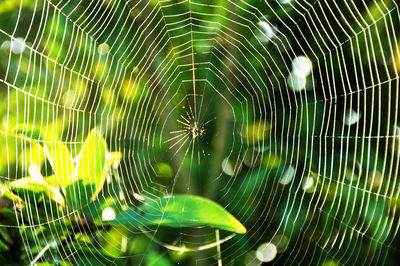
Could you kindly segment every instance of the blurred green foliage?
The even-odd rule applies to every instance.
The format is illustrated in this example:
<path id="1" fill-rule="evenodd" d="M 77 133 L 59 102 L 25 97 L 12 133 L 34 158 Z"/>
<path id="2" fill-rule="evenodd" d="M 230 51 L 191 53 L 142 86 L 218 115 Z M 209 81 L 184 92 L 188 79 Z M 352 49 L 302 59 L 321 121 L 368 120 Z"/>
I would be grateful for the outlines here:
<path id="1" fill-rule="evenodd" d="M 222 261 L 229 265 L 254 265 L 255 251 L 262 243 L 271 242 L 277 247 L 277 263 L 293 263 L 319 265 L 396 263 L 400 243 L 396 237 L 400 206 L 398 172 L 399 156 L 398 77 L 400 62 L 398 46 L 399 11 L 396 1 L 286 1 L 205 1 L 30 1 L 2 0 L 0 6 L 0 154 L 1 198 L 0 203 L 0 261 L 4 264 L 27 264 L 36 260 L 37 265 L 136 265 L 211 264 L 217 262 L 218 246 L 202 250 L 195 249 L 216 241 L 215 228 L 241 233 L 247 228 L 248 234 L 238 235 L 220 244 Z M 198 136 L 190 135 L 187 143 L 171 140 L 170 131 L 185 130 L 178 121 L 192 117 L 190 108 L 200 110 Z M 307 55 L 314 70 L 304 81 L 288 85 L 292 62 L 296 55 Z M 177 194 L 200 195 L 209 199 L 190 197 L 176 205 L 165 205 L 165 200 Z M 356 123 L 349 125 L 344 118 L 348 109 L 357 111 L 361 116 Z M 269 39 L 259 21 L 266 21 L 280 31 Z M 195 61 L 196 86 L 200 95 L 193 95 L 193 57 Z M 232 236 L 229 232 L 221 231 L 221 239 Z M 179 210 L 191 209 L 186 218 Z M 179 251 L 183 246 L 197 251 Z"/>

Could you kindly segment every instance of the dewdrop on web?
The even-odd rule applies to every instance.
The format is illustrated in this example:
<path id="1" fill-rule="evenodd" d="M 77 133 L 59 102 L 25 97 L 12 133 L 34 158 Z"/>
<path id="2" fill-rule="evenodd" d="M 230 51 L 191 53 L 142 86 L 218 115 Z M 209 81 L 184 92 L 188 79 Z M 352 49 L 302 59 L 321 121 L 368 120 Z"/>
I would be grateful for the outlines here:
<path id="1" fill-rule="evenodd" d="M 292 180 L 295 174 L 295 169 L 291 166 L 289 166 L 285 171 L 279 180 L 280 184 L 285 185 L 289 184 Z"/>
<path id="2" fill-rule="evenodd" d="M 14 40 L 11 41 L 11 49 L 14 54 L 18 55 L 23 53 L 25 49 L 25 42 L 23 38 L 19 37 Z"/>
<path id="3" fill-rule="evenodd" d="M 358 112 L 352 109 L 348 109 L 344 112 L 343 117 L 343 123 L 348 126 L 355 124 L 358 122 L 361 116 Z"/>
<path id="4" fill-rule="evenodd" d="M 312 70 L 312 63 L 310 59 L 308 57 L 304 56 L 298 56 L 293 59 L 291 67 L 292 69 L 288 76 L 287 81 L 288 85 L 294 92 L 298 92 L 303 90 L 306 89 L 307 81 L 308 76 L 311 74 Z"/>
<path id="5" fill-rule="evenodd" d="M 302 185 L 303 190 L 307 191 L 308 192 L 313 188 L 314 184 L 314 179 L 310 176 L 309 176 L 305 178 Z"/>
<path id="6" fill-rule="evenodd" d="M 263 42 L 267 43 L 270 40 L 276 36 L 276 30 L 272 27 L 270 23 L 266 21 L 261 21 L 256 24 L 260 27 L 261 32 L 262 33 L 258 34 L 258 38 Z"/>
<path id="7" fill-rule="evenodd" d="M 311 171 L 306 175 L 308 176 L 304 176 L 302 182 L 302 189 L 307 193 L 313 193 L 316 191 L 318 183 L 319 176 L 318 173 L 316 173 L 312 171 Z"/>
<path id="8" fill-rule="evenodd" d="M 287 79 L 288 85 L 292 90 L 296 92 L 301 91 L 306 88 L 306 78 L 307 77 L 303 76 L 296 75 L 296 73 L 292 71 L 289 75 Z"/>
<path id="9" fill-rule="evenodd" d="M 227 157 L 222 161 L 221 165 L 222 169 L 225 174 L 229 176 L 233 176 L 234 174 L 234 169 L 231 162 L 230 163 L 229 157 Z"/>
<path id="10" fill-rule="evenodd" d="M 300 76 L 306 77 L 311 73 L 312 69 L 312 63 L 308 57 L 302 56 L 297 56 L 292 62 L 292 70 L 295 75 Z"/>
<path id="11" fill-rule="evenodd" d="M 268 242 L 268 243 L 261 244 L 257 249 L 256 254 L 257 259 L 261 262 L 270 262 L 274 260 L 277 254 L 278 253 L 277 248 L 273 243 Z"/>
<path id="12" fill-rule="evenodd" d="M 135 193 L 133 195 L 136 200 L 143 202 L 145 201 L 145 199 L 142 195 Z"/>
<path id="13" fill-rule="evenodd" d="M 109 51 L 109 45 L 107 43 L 103 43 L 99 45 L 97 51 L 98 49 L 98 51 L 100 55 L 104 55 L 108 53 Z"/>

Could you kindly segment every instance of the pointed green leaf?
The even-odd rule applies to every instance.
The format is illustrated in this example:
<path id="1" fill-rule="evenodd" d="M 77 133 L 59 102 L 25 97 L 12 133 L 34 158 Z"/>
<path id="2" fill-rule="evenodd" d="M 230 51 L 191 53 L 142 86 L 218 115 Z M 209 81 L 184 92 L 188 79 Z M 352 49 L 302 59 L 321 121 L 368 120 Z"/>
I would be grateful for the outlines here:
<path id="1" fill-rule="evenodd" d="M 72 157 L 69 150 L 63 143 L 58 142 L 56 143 L 50 143 L 45 145 L 44 149 L 47 157 L 51 164 L 58 181 L 58 184 L 65 189 L 67 185 L 75 181 L 76 180 L 75 176 L 75 169 L 72 161 Z"/>
<path id="2" fill-rule="evenodd" d="M 90 201 L 94 199 L 101 190 L 105 181 L 106 177 L 105 171 L 106 155 L 107 150 L 105 141 L 96 130 L 92 130 L 87 139 L 79 155 L 79 160 L 77 163 L 75 177 L 74 181 L 66 186 L 66 191 L 67 197 L 71 205 L 75 209 L 79 209 L 87 205 Z"/>
<path id="3" fill-rule="evenodd" d="M 107 223 L 112 225 L 135 226 L 144 226 L 159 225 L 173 227 L 182 227 L 209 226 L 242 234 L 246 232 L 246 228 L 233 216 L 220 205 L 208 199 L 196 196 L 186 195 L 179 195 L 175 196 L 167 196 L 154 201 L 147 201 L 139 208 L 131 208 L 118 214 L 115 219 Z"/>

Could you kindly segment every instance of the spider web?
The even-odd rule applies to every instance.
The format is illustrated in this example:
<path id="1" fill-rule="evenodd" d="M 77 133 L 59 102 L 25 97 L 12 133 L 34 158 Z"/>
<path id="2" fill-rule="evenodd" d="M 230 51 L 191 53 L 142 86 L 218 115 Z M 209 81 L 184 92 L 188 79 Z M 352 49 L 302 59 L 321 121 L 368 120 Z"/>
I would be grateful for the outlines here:
<path id="1" fill-rule="evenodd" d="M 398 177 L 400 129 L 398 123 L 400 52 L 398 44 L 399 8 L 396 1 L 326 1 L 322 0 L 226 1 L 175 0 L 159 1 L 28 1 L 5 0 L 0 3 L 0 74 L 1 92 L 3 99 L 1 139 L 5 162 L 1 171 L 4 182 L 26 175 L 32 165 L 44 165 L 42 172 L 51 173 L 51 167 L 31 143 L 14 135 L 11 131 L 17 123 L 34 124 L 50 139 L 59 138 L 77 156 L 90 130 L 95 127 L 103 133 L 110 151 L 122 151 L 123 159 L 118 167 L 112 169 L 106 185 L 97 200 L 101 202 L 113 197 L 115 207 L 120 209 L 168 194 L 195 194 L 214 199 L 238 218 L 248 229 L 247 235 L 234 237 L 222 245 L 220 262 L 256 265 L 272 260 L 276 264 L 297 263 L 318 264 L 391 263 L 397 250 L 399 182 Z M 93 237 L 93 243 L 80 242 L 72 247 L 60 245 L 66 225 L 57 227 L 55 222 L 65 219 L 71 223 L 83 215 L 78 211 L 63 213 L 49 208 L 44 224 L 33 220 L 40 213 L 33 209 L 27 213 L 28 221 L 17 219 L 28 261 L 35 263 L 42 258 L 55 263 L 62 261 L 92 263 L 79 250 L 93 245 L 106 245 L 108 239 L 78 227 L 79 232 Z M 149 244 L 129 255 L 106 256 L 92 252 L 102 264 L 118 264 L 117 259 L 144 262 L 156 243 L 161 245 L 156 256 L 169 257 L 167 245 L 196 248 L 215 240 L 215 232 L 204 227 L 175 230 L 168 239 L 163 228 L 122 229 L 116 233 L 128 234 L 140 240 L 144 233 Z M 192 264 L 217 263 L 215 251 L 197 251 Z M 123 237 L 122 242 L 107 244 L 118 248 L 129 240 Z M 36 196 L 27 194 L 23 197 L 36 201 Z"/>

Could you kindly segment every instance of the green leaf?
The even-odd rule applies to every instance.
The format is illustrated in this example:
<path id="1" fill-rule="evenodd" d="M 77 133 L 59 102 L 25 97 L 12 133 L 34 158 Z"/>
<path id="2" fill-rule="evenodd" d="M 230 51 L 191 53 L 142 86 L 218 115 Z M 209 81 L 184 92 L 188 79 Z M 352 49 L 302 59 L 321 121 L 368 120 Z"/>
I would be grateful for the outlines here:
<path id="1" fill-rule="evenodd" d="M 46 183 L 42 177 L 25 177 L 11 182 L 10 185 L 11 189 L 18 190 L 27 190 L 31 191 L 35 193 L 40 193 L 42 192 L 48 195 L 50 198 L 52 200 L 63 206 L 64 204 L 64 199 L 61 193 L 55 188 L 50 186 Z"/>
<path id="2" fill-rule="evenodd" d="M 105 168 L 107 150 L 105 141 L 96 130 L 92 130 L 87 139 L 79 155 L 79 161 L 77 162 L 76 171 L 73 182 L 69 183 L 66 187 L 66 193 L 69 202 L 74 209 L 79 209 L 85 206 L 96 197 L 101 190 L 106 179 Z"/>
<path id="3" fill-rule="evenodd" d="M 35 125 L 23 124 L 19 124 L 14 127 L 13 132 L 16 135 L 23 136 L 30 139 L 35 140 L 42 141 L 44 140 L 44 136 L 42 134 L 41 128 L 37 127 L 33 126 Z"/>
<path id="4" fill-rule="evenodd" d="M 246 228 L 234 217 L 220 205 L 208 199 L 196 196 L 186 195 L 179 195 L 175 196 L 166 196 L 160 199 L 146 202 L 139 208 L 130 208 L 118 214 L 114 220 L 107 222 L 112 225 L 135 226 L 144 226 L 159 225 L 173 227 L 182 227 L 209 226 L 242 234 L 246 232 Z"/>

